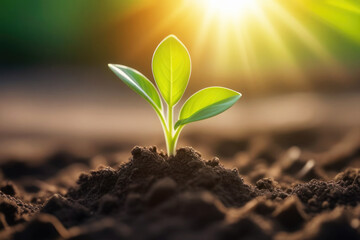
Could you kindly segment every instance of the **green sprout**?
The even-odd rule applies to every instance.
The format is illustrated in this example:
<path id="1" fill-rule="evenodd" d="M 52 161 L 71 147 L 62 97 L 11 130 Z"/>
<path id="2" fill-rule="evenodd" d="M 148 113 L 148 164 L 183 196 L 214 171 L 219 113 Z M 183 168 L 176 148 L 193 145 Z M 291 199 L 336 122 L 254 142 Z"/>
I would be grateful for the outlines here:
<path id="1" fill-rule="evenodd" d="M 150 103 L 156 112 L 161 122 L 165 137 L 168 155 L 174 156 L 176 151 L 176 145 L 181 131 L 186 124 L 197 121 L 209 118 L 219 114 L 231 107 L 241 96 L 241 94 L 228 88 L 220 87 L 209 87 L 201 90 L 192 95 L 184 104 L 179 113 L 178 119 L 174 125 L 174 107 L 179 101 L 183 95 L 188 84 L 191 71 L 191 62 L 189 53 L 183 43 L 175 35 L 169 35 L 159 44 L 154 53 L 152 60 L 152 71 L 156 84 L 167 107 L 167 115 L 166 119 L 162 101 L 158 92 L 154 85 L 142 74 L 136 70 L 123 65 L 109 64 L 109 68 L 128 86 Z"/>

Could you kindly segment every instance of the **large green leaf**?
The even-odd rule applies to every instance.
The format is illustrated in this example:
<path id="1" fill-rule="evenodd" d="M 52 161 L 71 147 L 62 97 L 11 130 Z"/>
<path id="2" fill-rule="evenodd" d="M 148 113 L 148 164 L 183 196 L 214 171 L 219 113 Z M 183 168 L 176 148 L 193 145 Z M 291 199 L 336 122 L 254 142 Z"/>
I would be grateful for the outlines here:
<path id="1" fill-rule="evenodd" d="M 190 56 L 186 48 L 180 41 L 180 40 L 173 35 L 170 35 L 163 40 L 158 46 L 154 53 L 152 61 L 152 68 L 154 77 L 157 85 L 163 97 L 169 106 L 173 106 L 179 101 L 183 94 L 187 86 L 189 79 L 191 71 L 191 65 Z"/>
<path id="2" fill-rule="evenodd" d="M 153 107 L 159 110 L 162 110 L 162 104 L 158 93 L 154 85 L 142 74 L 136 70 L 122 65 L 108 64 L 109 68 L 128 86 L 137 93 L 150 103 Z"/>
<path id="3" fill-rule="evenodd" d="M 241 96 L 241 94 L 233 90 L 221 87 L 210 87 L 201 90 L 192 95 L 185 103 L 182 108 L 179 115 L 179 120 L 175 123 L 175 128 L 188 123 L 197 121 L 209 118 L 219 114 L 223 112 L 232 106 Z"/>

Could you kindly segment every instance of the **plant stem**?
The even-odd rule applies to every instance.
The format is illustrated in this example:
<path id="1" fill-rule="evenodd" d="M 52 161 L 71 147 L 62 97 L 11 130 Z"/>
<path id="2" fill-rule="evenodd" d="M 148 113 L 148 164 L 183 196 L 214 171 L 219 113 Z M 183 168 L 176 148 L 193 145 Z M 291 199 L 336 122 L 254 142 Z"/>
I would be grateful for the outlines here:
<path id="1" fill-rule="evenodd" d="M 154 108 L 160 120 L 164 134 L 166 140 L 167 150 L 169 149 L 168 146 L 169 145 L 168 142 L 169 142 L 168 139 L 168 132 L 169 132 L 166 120 L 165 119 L 163 112 L 156 108 Z"/>
<path id="2" fill-rule="evenodd" d="M 168 106 L 167 113 L 167 121 L 165 120 L 164 115 L 161 111 L 156 111 L 159 118 L 161 122 L 165 137 L 166 142 L 167 152 L 169 156 L 174 156 L 176 153 L 176 147 L 180 132 L 184 126 L 179 126 L 175 132 L 175 130 L 173 126 L 173 107 Z"/>
<path id="3" fill-rule="evenodd" d="M 166 135 L 166 133 L 168 130 L 166 122 L 163 114 L 162 111 L 158 110 L 160 109 L 154 108 L 161 122 L 165 135 Z"/>
<path id="4" fill-rule="evenodd" d="M 184 126 L 179 126 L 175 132 L 175 130 L 171 124 L 171 129 L 168 133 L 167 138 L 167 149 L 169 156 L 175 156 L 176 152 L 176 147 L 177 143 L 180 133 Z"/>
<path id="5" fill-rule="evenodd" d="M 179 126 L 176 131 L 174 135 L 172 141 L 173 146 L 174 144 L 174 150 L 176 150 L 176 147 L 179 136 L 181 131 L 184 126 L 183 124 L 183 126 Z"/>
<path id="6" fill-rule="evenodd" d="M 173 134 L 174 130 L 173 125 L 173 108 L 172 106 L 168 106 L 167 113 L 167 125 L 168 129 L 166 137 L 167 149 L 168 155 L 170 156 L 174 156 L 176 152 L 176 141 L 174 141 L 174 137 Z"/>

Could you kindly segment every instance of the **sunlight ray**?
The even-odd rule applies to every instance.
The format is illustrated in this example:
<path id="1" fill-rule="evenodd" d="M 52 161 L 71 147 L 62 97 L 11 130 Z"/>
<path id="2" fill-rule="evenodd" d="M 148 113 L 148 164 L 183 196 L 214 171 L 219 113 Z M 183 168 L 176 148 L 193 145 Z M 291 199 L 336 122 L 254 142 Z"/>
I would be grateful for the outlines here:
<path id="1" fill-rule="evenodd" d="M 302 41 L 311 49 L 316 53 L 319 58 L 326 62 L 328 62 L 335 65 L 336 61 L 335 60 L 331 55 L 321 44 L 299 21 L 290 14 L 279 4 L 275 1 L 272 1 L 273 4 L 268 5 L 271 9 L 277 13 L 277 16 L 283 20 L 285 24 L 287 24 L 289 28 L 290 29 L 297 34 Z"/>
<path id="2" fill-rule="evenodd" d="M 147 32 L 145 36 L 138 40 L 137 46 L 138 47 L 131 52 L 132 56 L 137 56 L 142 52 L 144 47 L 150 42 L 156 42 L 156 40 L 159 36 L 159 34 L 167 28 L 174 24 L 185 10 L 189 7 L 185 4 L 181 4 L 175 8 L 173 8 L 174 10 L 168 14 L 167 15 L 160 23 L 153 28 L 152 27 L 152 31 Z"/>
<path id="3" fill-rule="evenodd" d="M 281 58 L 286 59 L 287 64 L 288 64 L 291 69 L 291 71 L 286 71 L 286 72 L 291 78 L 290 79 L 297 82 L 297 84 L 303 84 L 305 83 L 305 79 L 301 71 L 300 70 L 295 58 L 294 57 L 289 49 L 286 48 L 286 44 L 285 43 L 280 37 L 278 33 L 267 17 L 266 14 L 263 9 L 259 7 L 260 8 L 255 8 L 251 10 L 253 11 L 256 18 L 256 19 L 260 24 L 261 28 L 271 37 L 267 40 L 271 40 L 275 49 L 273 49 L 277 51 L 281 54 Z"/>
<path id="4" fill-rule="evenodd" d="M 329 0 L 327 2 L 327 4 L 349 11 L 355 13 L 360 14 L 360 4 L 356 5 L 353 4 L 348 2 L 348 1 Z"/>
<path id="5" fill-rule="evenodd" d="M 244 35 L 243 27 L 237 29 L 235 29 L 234 32 L 236 40 L 239 54 L 241 59 L 241 63 L 243 64 L 243 69 L 245 70 L 245 74 L 247 77 L 251 77 L 252 73 L 251 75 L 252 70 L 250 61 L 251 61 L 249 52 L 251 51 L 249 47 L 248 45 L 247 47 L 246 41 L 244 38 L 245 33 Z"/>
<path id="6" fill-rule="evenodd" d="M 211 24 L 213 20 L 212 18 L 212 14 L 210 11 L 206 11 L 203 18 L 202 19 L 200 24 L 199 25 L 198 29 L 199 29 L 197 34 L 196 35 L 195 44 L 194 42 L 193 52 L 194 58 L 199 58 L 202 56 L 204 49 L 204 43 L 206 42 L 206 38 L 209 36 Z"/>
<path id="7" fill-rule="evenodd" d="M 305 28 L 301 23 L 301 22 L 294 17 L 279 4 L 275 1 L 273 1 L 273 4 L 269 5 L 272 10 L 276 12 L 278 17 L 282 19 L 284 23 L 288 26 L 289 29 L 296 33 L 300 40 L 310 49 L 315 53 L 318 58 L 329 66 L 328 71 L 331 72 L 332 76 L 336 76 L 337 81 L 341 81 L 341 79 L 347 79 L 347 74 L 345 70 L 341 64 L 333 57 L 314 35 Z"/>
<path id="8" fill-rule="evenodd" d="M 307 2 L 298 3 L 305 11 L 310 11 L 312 15 L 329 26 L 336 31 L 347 36 L 351 40 L 359 44 L 360 44 L 360 9 L 360 5 L 356 6 L 344 1 L 338 2 L 330 1 L 326 1 L 326 4 L 320 4 L 316 2 L 306 1 Z M 315 14 L 320 13 L 322 14 Z"/>
<path id="9" fill-rule="evenodd" d="M 184 0 L 174 3 L 164 1 L 165 7 L 151 13 L 157 14 L 160 21 L 138 39 L 137 47 L 130 53 L 137 58 L 143 50 L 149 46 L 150 42 L 155 42 L 164 32 L 168 32 L 190 36 L 193 44 L 189 44 L 189 49 L 192 53 L 194 63 L 202 65 L 211 80 L 217 81 L 220 79 L 232 84 L 240 78 L 242 82 L 252 88 L 271 88 L 275 86 L 289 86 L 294 88 L 309 89 L 314 86 L 313 81 L 326 81 L 327 76 L 336 81 L 346 81 L 348 74 L 346 66 L 340 63 L 339 54 L 332 49 L 335 40 L 327 41 L 325 37 L 331 31 L 339 37 L 340 33 L 350 39 L 360 42 L 360 31 L 353 31 L 357 23 L 343 26 L 342 18 L 352 21 L 360 18 L 356 17 L 360 9 L 350 1 L 340 3 L 333 0 L 325 0 L 321 3 L 310 0 L 297 1 L 292 3 L 282 0 Z M 345 18 L 347 13 L 351 15 L 350 19 Z M 325 27 L 324 31 L 316 31 L 322 27 Z M 326 74 L 321 75 L 325 68 Z M 333 16 L 327 19 L 329 15 Z"/>

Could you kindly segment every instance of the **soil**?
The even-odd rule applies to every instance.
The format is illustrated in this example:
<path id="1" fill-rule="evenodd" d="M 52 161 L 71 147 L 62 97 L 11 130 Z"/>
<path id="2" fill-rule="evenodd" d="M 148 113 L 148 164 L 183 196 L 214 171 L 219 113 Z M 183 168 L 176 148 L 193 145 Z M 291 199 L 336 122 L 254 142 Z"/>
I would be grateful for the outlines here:
<path id="1" fill-rule="evenodd" d="M 169 157 L 155 147 L 133 147 L 129 160 L 116 158 L 117 146 L 99 147 L 97 153 L 90 156 L 81 156 L 64 151 L 53 152 L 50 156 L 35 162 L 23 159 L 5 159 L 0 162 L 1 175 L 0 196 L 0 239 L 72 240 L 149 239 L 258 239 L 296 240 L 311 239 L 360 239 L 360 168 L 360 132 L 354 129 L 341 137 L 311 130 L 292 133 L 255 136 L 239 139 L 212 139 L 203 134 L 204 139 L 200 140 L 194 136 L 188 136 L 188 143 L 201 141 L 221 158 L 204 159 L 200 153 L 190 147 L 179 148 L 175 157 Z"/>

